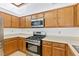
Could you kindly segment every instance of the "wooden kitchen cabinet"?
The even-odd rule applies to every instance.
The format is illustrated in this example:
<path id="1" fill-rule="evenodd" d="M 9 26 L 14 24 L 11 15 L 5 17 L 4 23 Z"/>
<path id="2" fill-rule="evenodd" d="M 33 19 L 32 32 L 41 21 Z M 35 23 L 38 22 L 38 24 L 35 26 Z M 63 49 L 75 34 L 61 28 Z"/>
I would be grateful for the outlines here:
<path id="1" fill-rule="evenodd" d="M 8 40 L 4 42 L 4 55 L 9 55 L 16 51 L 17 51 L 17 40 L 14 39 L 16 38 L 10 38 L 12 39 L 8 39 Z"/>
<path id="2" fill-rule="evenodd" d="M 18 50 L 23 52 L 26 53 L 26 47 L 25 38 L 21 37 L 15 37 L 13 38 L 5 39 L 4 44 L 4 55 L 9 55 L 13 53 L 14 52 L 18 51 Z"/>
<path id="3" fill-rule="evenodd" d="M 12 17 L 12 28 L 19 28 L 19 17 L 13 16 Z"/>
<path id="4" fill-rule="evenodd" d="M 3 27 L 6 28 L 10 28 L 11 26 L 11 15 L 1 12 L 0 13 L 1 18 L 2 16 L 3 22 Z"/>
<path id="5" fill-rule="evenodd" d="M 43 49 L 42 47 L 43 51 L 42 49 L 42 55 L 45 56 L 51 56 L 52 55 L 51 51 L 52 47 L 47 45 L 43 45 Z"/>
<path id="6" fill-rule="evenodd" d="M 18 38 L 18 50 L 22 51 L 23 47 L 23 43 L 22 39 Z"/>
<path id="7" fill-rule="evenodd" d="M 76 26 L 79 26 L 79 4 L 77 4 L 76 9 L 77 10 L 76 13 L 77 13 L 76 18 L 77 16 L 76 22 Z"/>
<path id="8" fill-rule="evenodd" d="M 52 54 L 52 56 L 65 56 L 65 49 L 56 47 L 53 47 Z"/>
<path id="9" fill-rule="evenodd" d="M 52 56 L 66 56 L 66 44 L 63 43 L 53 42 L 52 47 L 53 47 L 52 50 Z"/>
<path id="10" fill-rule="evenodd" d="M 44 17 L 44 13 L 40 13 L 32 15 L 32 19 L 36 19 L 43 18 Z"/>
<path id="11" fill-rule="evenodd" d="M 26 28 L 26 17 L 20 17 L 20 28 Z"/>
<path id="12" fill-rule="evenodd" d="M 26 53 L 26 48 L 27 50 L 26 45 L 25 38 L 21 38 L 23 39 L 23 52 Z"/>
<path id="13" fill-rule="evenodd" d="M 74 19 L 75 21 L 74 16 L 75 16 L 74 11 L 74 6 L 71 6 L 67 7 L 58 9 L 58 25 L 61 27 L 73 27 L 74 25 Z"/>
<path id="14" fill-rule="evenodd" d="M 66 44 L 62 43 L 55 42 L 43 41 L 42 44 L 42 55 L 45 56 L 66 56 Z"/>
<path id="15" fill-rule="evenodd" d="M 31 16 L 27 16 L 25 17 L 26 19 L 26 28 L 31 28 Z"/>
<path id="16" fill-rule="evenodd" d="M 18 44 L 17 42 L 18 46 L 18 50 L 22 51 L 22 52 L 26 53 L 26 47 L 25 38 L 19 37 L 18 38 Z"/>
<path id="17" fill-rule="evenodd" d="M 58 26 L 57 19 L 57 10 L 52 10 L 54 11 L 50 11 L 46 12 L 44 17 L 45 19 L 45 27 L 51 27 L 49 28 L 53 27 L 57 27 Z"/>
<path id="18" fill-rule="evenodd" d="M 75 56 L 75 55 L 69 46 L 67 44 L 66 49 L 66 55 L 69 56 Z"/>
<path id="19" fill-rule="evenodd" d="M 43 43 L 42 48 L 42 56 L 51 56 L 52 54 L 51 50 L 52 52 L 52 43 L 47 41 L 43 41 L 42 45 Z"/>

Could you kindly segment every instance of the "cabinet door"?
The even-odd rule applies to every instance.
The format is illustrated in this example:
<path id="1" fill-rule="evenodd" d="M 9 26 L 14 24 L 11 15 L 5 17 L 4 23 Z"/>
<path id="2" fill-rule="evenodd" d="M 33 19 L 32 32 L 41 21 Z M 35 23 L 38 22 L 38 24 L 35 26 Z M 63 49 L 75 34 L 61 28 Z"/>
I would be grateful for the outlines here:
<path id="1" fill-rule="evenodd" d="M 76 26 L 79 26 L 79 3 L 77 6 L 77 15 Z"/>
<path id="2" fill-rule="evenodd" d="M 43 18 L 44 17 L 44 13 L 39 13 L 38 15 L 37 13 L 37 18 Z"/>
<path id="3" fill-rule="evenodd" d="M 13 16 L 12 17 L 12 28 L 19 28 L 19 17 Z"/>
<path id="4" fill-rule="evenodd" d="M 74 26 L 74 7 L 72 6 L 70 7 L 69 7 L 58 9 L 58 25 L 61 27 L 70 27 Z"/>
<path id="5" fill-rule="evenodd" d="M 31 16 L 26 16 L 26 28 L 30 28 L 31 26 Z"/>
<path id="6" fill-rule="evenodd" d="M 23 52 L 26 52 L 26 47 L 25 38 L 18 38 L 18 49 Z"/>
<path id="7" fill-rule="evenodd" d="M 32 15 L 32 19 L 37 19 L 38 15 L 37 17 L 37 14 L 33 14 L 35 15 Z"/>
<path id="8" fill-rule="evenodd" d="M 18 48 L 21 52 L 23 48 L 23 42 L 19 37 L 18 42 Z"/>
<path id="9" fill-rule="evenodd" d="M 17 40 L 13 40 L 11 41 L 5 42 L 4 47 L 4 55 L 8 55 L 16 51 L 17 51 Z"/>
<path id="10" fill-rule="evenodd" d="M 55 56 L 65 56 L 65 49 L 56 47 L 53 47 L 52 51 L 52 55 Z"/>
<path id="11" fill-rule="evenodd" d="M 57 21 L 57 10 L 53 10 L 53 11 L 46 12 L 45 15 L 45 27 L 57 27 L 58 26 Z"/>
<path id="12" fill-rule="evenodd" d="M 52 54 L 51 50 L 52 52 L 52 47 L 47 45 L 43 45 L 42 48 L 42 55 L 45 56 L 51 56 Z"/>
<path id="13" fill-rule="evenodd" d="M 68 45 L 66 50 L 67 56 L 75 56 L 75 55 L 72 50 L 71 50 L 69 46 Z"/>
<path id="14" fill-rule="evenodd" d="M 32 19 L 36 19 L 43 18 L 44 17 L 44 13 L 40 13 L 32 15 Z"/>
<path id="15" fill-rule="evenodd" d="M 23 52 L 27 53 L 26 52 L 26 45 L 25 38 L 23 38 Z"/>
<path id="16" fill-rule="evenodd" d="M 4 28 L 10 28 L 11 26 L 11 15 L 4 13 L 0 12 L 2 13 L 0 13 L 2 18 L 3 18 L 3 22 Z"/>
<path id="17" fill-rule="evenodd" d="M 26 17 L 21 17 L 20 20 L 20 28 L 26 28 Z"/>

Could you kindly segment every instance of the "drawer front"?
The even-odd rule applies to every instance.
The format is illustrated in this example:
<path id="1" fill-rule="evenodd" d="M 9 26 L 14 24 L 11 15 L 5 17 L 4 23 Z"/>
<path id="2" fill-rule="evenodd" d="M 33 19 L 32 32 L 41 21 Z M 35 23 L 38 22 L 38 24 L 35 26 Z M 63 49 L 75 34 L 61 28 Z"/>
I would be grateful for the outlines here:
<path id="1" fill-rule="evenodd" d="M 47 41 L 43 41 L 42 44 L 45 45 L 52 45 L 52 42 Z"/>
<path id="2" fill-rule="evenodd" d="M 63 43 L 53 42 L 53 47 L 65 48 L 66 44 Z"/>

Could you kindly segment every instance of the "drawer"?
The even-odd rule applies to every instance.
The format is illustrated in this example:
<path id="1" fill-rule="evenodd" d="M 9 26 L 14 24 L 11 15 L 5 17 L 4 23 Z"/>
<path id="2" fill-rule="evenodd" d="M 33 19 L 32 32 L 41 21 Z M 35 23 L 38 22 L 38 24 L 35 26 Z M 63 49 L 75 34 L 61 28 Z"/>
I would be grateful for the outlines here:
<path id="1" fill-rule="evenodd" d="M 67 45 L 63 43 L 53 42 L 53 47 L 65 48 L 66 46 Z"/>
<path id="2" fill-rule="evenodd" d="M 52 45 L 52 42 L 47 41 L 43 41 L 42 44 L 45 45 Z"/>

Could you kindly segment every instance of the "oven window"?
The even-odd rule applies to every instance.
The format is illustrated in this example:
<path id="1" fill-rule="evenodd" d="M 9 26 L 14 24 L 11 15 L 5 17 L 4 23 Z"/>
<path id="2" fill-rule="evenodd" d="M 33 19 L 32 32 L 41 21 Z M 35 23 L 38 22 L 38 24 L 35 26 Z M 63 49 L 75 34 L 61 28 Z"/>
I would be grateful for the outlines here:
<path id="1" fill-rule="evenodd" d="M 28 50 L 33 51 L 31 52 L 36 52 L 37 54 L 38 50 L 37 52 L 38 48 L 37 50 L 38 47 L 32 44 L 28 44 Z"/>

